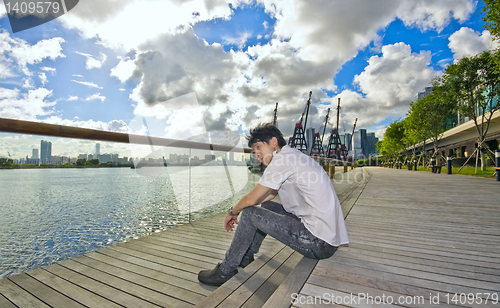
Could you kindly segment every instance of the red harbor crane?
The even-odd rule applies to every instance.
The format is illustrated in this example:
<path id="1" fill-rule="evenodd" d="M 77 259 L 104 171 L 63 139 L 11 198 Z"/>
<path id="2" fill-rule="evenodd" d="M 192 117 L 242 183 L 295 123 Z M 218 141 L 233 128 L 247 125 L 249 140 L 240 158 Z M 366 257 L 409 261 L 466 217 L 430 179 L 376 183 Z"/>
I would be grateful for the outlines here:
<path id="1" fill-rule="evenodd" d="M 312 91 L 310 91 L 309 96 L 304 112 L 303 112 L 299 122 L 297 124 L 296 122 L 294 133 L 292 137 L 290 138 L 289 143 L 290 146 L 299 150 L 306 154 L 307 154 L 307 145 L 305 137 L 305 132 L 306 128 L 309 109 L 311 102 Z M 305 122 L 303 127 L 302 122 L 304 118 L 304 113 L 305 115 Z"/>

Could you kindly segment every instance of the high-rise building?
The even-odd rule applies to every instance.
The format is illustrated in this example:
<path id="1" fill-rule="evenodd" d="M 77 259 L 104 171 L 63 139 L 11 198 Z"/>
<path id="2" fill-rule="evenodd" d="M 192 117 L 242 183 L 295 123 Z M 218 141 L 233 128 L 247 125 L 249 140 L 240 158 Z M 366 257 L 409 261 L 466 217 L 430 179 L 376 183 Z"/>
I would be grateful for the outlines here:
<path id="1" fill-rule="evenodd" d="M 96 143 L 96 150 L 95 155 L 98 156 L 100 155 L 100 144 L 98 143 Z"/>
<path id="2" fill-rule="evenodd" d="M 31 159 L 39 159 L 39 149 L 32 149 L 32 155 Z"/>
<path id="3" fill-rule="evenodd" d="M 51 153 L 52 143 L 49 141 L 42 140 L 41 143 L 41 150 L 40 157 L 41 163 L 50 163 L 51 161 L 52 154 Z"/>
<path id="4" fill-rule="evenodd" d="M 375 138 L 375 133 L 371 132 L 373 133 L 367 133 L 366 135 L 366 139 L 365 156 L 367 156 L 367 157 L 374 154 L 377 154 L 376 143 L 378 142 L 378 138 L 376 136 Z"/>
<path id="5" fill-rule="evenodd" d="M 417 99 L 419 100 L 429 95 L 429 94 L 433 93 L 433 87 L 425 87 L 424 92 L 419 92 L 417 95 Z"/>
<path id="6" fill-rule="evenodd" d="M 352 143 L 354 154 L 355 159 L 361 159 L 365 157 L 366 157 L 365 151 L 366 145 L 366 129 L 358 129 L 360 130 L 354 132 Z"/>

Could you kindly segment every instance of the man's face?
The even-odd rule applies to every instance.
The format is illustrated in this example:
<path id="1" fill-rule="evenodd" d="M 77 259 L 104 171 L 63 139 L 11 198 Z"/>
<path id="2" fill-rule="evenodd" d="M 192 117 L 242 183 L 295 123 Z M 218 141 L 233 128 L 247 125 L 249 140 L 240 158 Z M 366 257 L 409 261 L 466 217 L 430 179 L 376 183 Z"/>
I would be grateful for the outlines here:
<path id="1" fill-rule="evenodd" d="M 268 142 L 270 143 L 262 142 L 257 142 L 253 144 L 252 148 L 255 154 L 255 155 L 259 160 L 261 162 L 267 167 L 270 163 L 273 157 L 273 153 L 277 148 L 277 139 L 278 138 L 274 137 Z"/>

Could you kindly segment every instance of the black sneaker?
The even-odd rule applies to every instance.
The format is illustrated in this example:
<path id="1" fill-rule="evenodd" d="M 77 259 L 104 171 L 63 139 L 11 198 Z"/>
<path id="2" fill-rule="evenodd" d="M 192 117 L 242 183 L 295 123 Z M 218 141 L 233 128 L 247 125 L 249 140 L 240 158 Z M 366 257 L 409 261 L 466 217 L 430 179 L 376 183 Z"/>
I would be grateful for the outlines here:
<path id="1" fill-rule="evenodd" d="M 240 264 L 238 265 L 242 268 L 244 268 L 254 261 L 254 257 L 252 256 L 244 256 Z"/>
<path id="2" fill-rule="evenodd" d="M 231 278 L 236 274 L 239 272 L 235 270 L 232 275 L 225 275 L 221 272 L 219 268 L 221 263 L 218 263 L 216 267 L 212 270 L 203 270 L 199 272 L 198 276 L 198 280 L 202 283 L 209 285 L 216 286 L 220 286 L 230 279 Z"/>

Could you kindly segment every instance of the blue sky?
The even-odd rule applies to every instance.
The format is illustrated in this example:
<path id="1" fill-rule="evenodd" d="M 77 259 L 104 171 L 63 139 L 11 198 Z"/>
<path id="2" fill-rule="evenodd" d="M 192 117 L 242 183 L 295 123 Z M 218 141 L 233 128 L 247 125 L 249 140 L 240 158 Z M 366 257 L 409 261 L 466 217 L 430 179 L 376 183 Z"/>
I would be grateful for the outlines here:
<path id="1" fill-rule="evenodd" d="M 69 14 L 34 28 L 13 34 L 3 7 L 0 14 L 0 117 L 135 133 L 141 133 L 141 128 L 133 126 L 133 119 L 140 115 L 162 124 L 154 134 L 180 140 L 211 130 L 231 130 L 243 135 L 256 124 L 272 120 L 275 103 L 279 102 L 278 123 L 285 136 L 290 135 L 303 110 L 309 90 L 314 92 L 309 126 L 322 127 L 327 107 L 335 109 L 338 96 L 342 101 L 341 132 L 351 130 L 354 118 L 358 118 L 358 126 L 375 132 L 381 137 L 386 126 L 406 113 L 410 100 L 455 59 L 496 47 L 478 14 L 482 3 L 470 0 L 433 1 L 429 0 L 375 2 L 371 1 L 307 1 L 303 0 L 219 1 L 138 1 L 82 0 Z M 39 143 L 40 137 L 0 135 L 0 148 L 7 148 L 18 157 L 27 155 Z M 63 148 L 53 148 L 56 155 L 73 155 L 89 150 L 90 145 L 76 141 L 68 141 Z M 330 120 L 329 127 L 336 125 Z"/>

